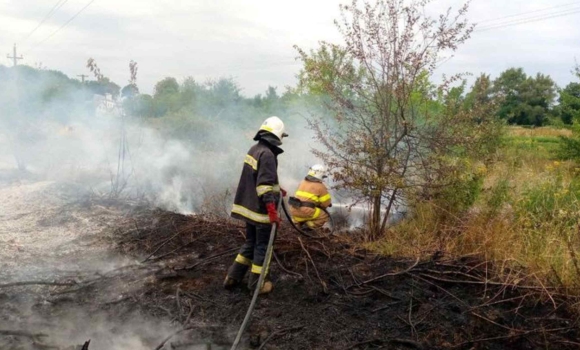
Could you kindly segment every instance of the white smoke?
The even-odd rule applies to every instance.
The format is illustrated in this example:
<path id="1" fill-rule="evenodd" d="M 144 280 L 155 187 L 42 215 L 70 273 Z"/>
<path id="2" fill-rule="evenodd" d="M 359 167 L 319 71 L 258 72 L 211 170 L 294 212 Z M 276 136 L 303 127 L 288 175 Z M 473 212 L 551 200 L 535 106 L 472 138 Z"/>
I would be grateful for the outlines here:
<path id="1" fill-rule="evenodd" d="M 223 110 L 235 115 L 237 105 L 221 106 L 216 116 L 198 116 L 181 114 L 171 120 L 122 117 L 122 101 L 101 98 L 95 114 L 87 114 L 79 106 L 87 103 L 81 95 L 51 104 L 51 110 L 61 111 L 68 110 L 79 111 L 70 119 L 37 117 L 28 123 L 13 123 L 11 112 L 0 109 L 0 119 L 5 127 L 0 135 L 0 158 L 6 168 L 9 163 L 15 170 L 18 159 L 31 172 L 43 179 L 75 182 L 83 185 L 100 195 L 144 199 L 159 207 L 185 214 L 207 212 L 208 203 L 218 200 L 226 203 L 212 203 L 217 207 L 229 207 L 241 172 L 245 153 L 254 143 L 252 138 L 263 120 L 271 115 L 255 115 L 249 120 L 221 119 Z M 284 153 L 279 156 L 279 176 L 282 187 L 292 194 L 306 175 L 310 166 L 320 162 L 310 151 L 314 148 L 321 148 L 302 115 L 308 115 L 306 107 L 294 106 L 290 115 L 277 114 L 285 123 L 290 137 L 284 139 Z M 196 125 L 189 137 L 174 138 L 162 128 L 171 123 L 187 123 L 195 119 Z M 347 213 L 354 218 L 351 226 L 362 226 L 368 209 L 360 206 Z M 350 196 L 333 193 L 334 203 L 345 207 L 353 204 Z M 38 88 L 38 94 L 26 95 L 30 98 L 41 100 L 42 89 Z M 49 83 L 39 82 L 38 86 L 45 86 Z M 32 105 L 38 101 L 29 101 Z"/>

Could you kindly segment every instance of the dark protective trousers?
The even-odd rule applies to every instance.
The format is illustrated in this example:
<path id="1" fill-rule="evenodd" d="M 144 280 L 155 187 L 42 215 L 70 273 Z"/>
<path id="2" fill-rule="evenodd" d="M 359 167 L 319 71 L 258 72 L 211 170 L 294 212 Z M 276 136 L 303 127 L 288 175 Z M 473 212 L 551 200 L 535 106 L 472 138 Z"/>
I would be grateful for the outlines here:
<path id="1" fill-rule="evenodd" d="M 268 273 L 267 269 L 270 262 L 266 262 L 264 267 L 266 252 L 272 227 L 269 225 L 254 225 L 246 222 L 246 240 L 228 271 L 228 277 L 238 281 L 242 281 L 247 271 L 251 268 L 251 274 L 249 284 L 250 288 L 257 282 L 257 278 L 262 272 Z"/>

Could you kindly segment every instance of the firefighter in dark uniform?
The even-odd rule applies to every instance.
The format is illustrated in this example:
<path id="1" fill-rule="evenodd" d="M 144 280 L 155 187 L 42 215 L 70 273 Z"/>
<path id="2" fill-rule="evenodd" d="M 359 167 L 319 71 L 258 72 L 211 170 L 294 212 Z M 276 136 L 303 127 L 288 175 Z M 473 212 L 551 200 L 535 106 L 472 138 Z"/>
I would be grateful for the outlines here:
<path id="1" fill-rule="evenodd" d="M 280 148 L 282 140 L 286 136 L 283 122 L 278 117 L 274 116 L 266 119 L 253 139 L 259 142 L 252 146 L 245 157 L 242 173 L 238 186 L 231 215 L 233 218 L 242 220 L 246 222 L 246 240 L 228 271 L 224 284 L 225 289 L 230 289 L 240 284 L 248 270 L 251 271 L 248 284 L 249 288 L 253 290 L 261 274 L 265 274 L 265 281 L 260 289 L 260 294 L 268 293 L 274 288 L 268 276 L 270 262 L 264 260 L 273 223 L 279 224 L 280 220 L 277 210 L 277 205 L 283 190 L 280 189 L 277 172 L 277 156 L 284 151 Z"/>

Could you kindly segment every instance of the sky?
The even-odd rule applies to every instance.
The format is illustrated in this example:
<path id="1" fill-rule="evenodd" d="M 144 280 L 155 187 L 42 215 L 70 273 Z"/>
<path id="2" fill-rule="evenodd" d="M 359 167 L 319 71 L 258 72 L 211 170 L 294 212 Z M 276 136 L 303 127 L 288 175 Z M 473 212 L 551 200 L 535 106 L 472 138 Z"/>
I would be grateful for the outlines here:
<path id="1" fill-rule="evenodd" d="M 247 1 L 231 0 L 161 1 L 143 0 L 0 0 L 0 64 L 12 65 L 6 54 L 12 55 L 13 43 L 17 44 L 18 54 L 25 56 L 19 63 L 59 70 L 71 77 L 90 73 L 86 67 L 88 58 L 94 58 L 104 74 L 123 87 L 129 81 L 129 61 L 135 60 L 139 66 L 138 84 L 142 92 L 152 93 L 156 82 L 170 75 L 181 81 L 188 76 L 200 81 L 230 76 L 238 82 L 244 95 L 251 96 L 265 92 L 268 86 L 277 87 L 279 92 L 296 83 L 296 76 L 301 66 L 294 45 L 307 49 L 316 48 L 320 40 L 340 42 L 340 37 L 333 22 L 339 17 L 338 0 L 251 0 Z M 539 72 L 549 75 L 562 87 L 575 79 L 570 72 L 580 54 L 580 33 L 576 24 L 580 21 L 580 3 L 569 0 L 472 0 L 468 18 L 480 28 L 503 24 L 523 17 L 507 17 L 520 14 L 526 19 L 540 18 L 547 13 L 562 14 L 577 11 L 570 15 L 476 32 L 437 71 L 437 75 L 467 72 L 476 75 L 484 72 L 496 77 L 504 70 L 513 67 L 523 67 L 527 74 L 534 75 Z M 437 15 L 449 7 L 458 8 L 464 0 L 433 0 L 427 9 L 428 14 Z M 33 31 L 56 5 L 61 5 L 39 28 Z M 539 11 L 547 8 L 554 8 L 548 12 Z M 77 17 L 72 17 L 88 5 Z"/>

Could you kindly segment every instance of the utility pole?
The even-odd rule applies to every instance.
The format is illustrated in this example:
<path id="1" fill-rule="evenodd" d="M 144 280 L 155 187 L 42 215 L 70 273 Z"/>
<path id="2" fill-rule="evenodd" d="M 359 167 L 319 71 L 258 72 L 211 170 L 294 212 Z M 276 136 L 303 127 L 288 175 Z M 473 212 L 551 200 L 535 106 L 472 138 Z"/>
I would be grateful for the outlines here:
<path id="1" fill-rule="evenodd" d="M 16 43 L 15 45 L 14 43 L 13 52 L 13 56 L 7 55 L 7 58 L 12 59 L 13 59 L 13 65 L 14 67 L 17 66 L 17 61 L 23 59 L 22 54 L 19 58 L 17 55 Z"/>
<path id="2" fill-rule="evenodd" d="M 81 79 L 82 83 L 86 82 L 85 81 L 85 78 L 89 76 L 87 75 L 82 74 L 80 75 L 76 75 L 82 78 Z"/>

